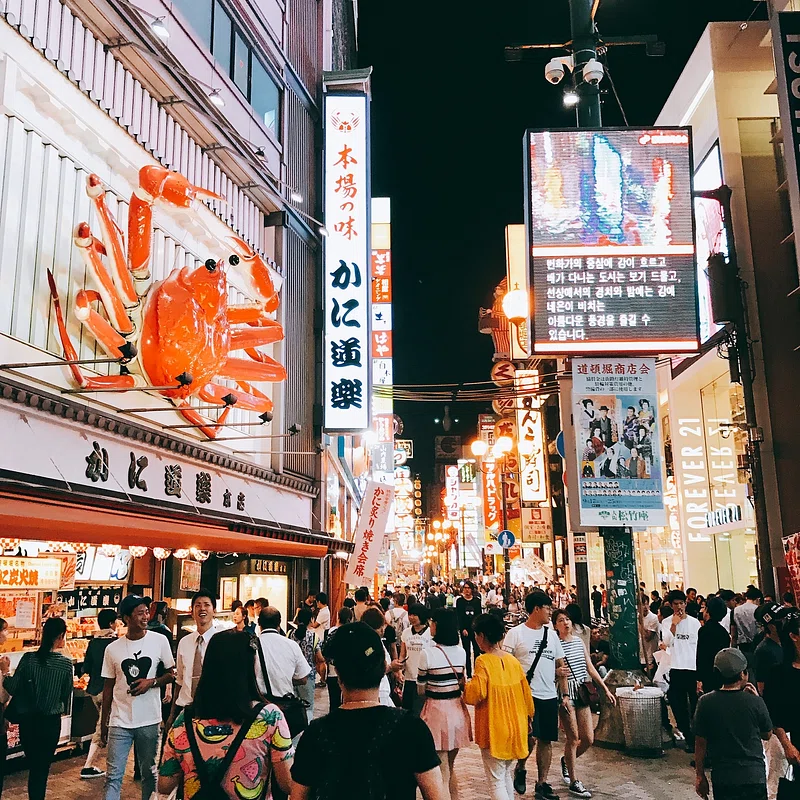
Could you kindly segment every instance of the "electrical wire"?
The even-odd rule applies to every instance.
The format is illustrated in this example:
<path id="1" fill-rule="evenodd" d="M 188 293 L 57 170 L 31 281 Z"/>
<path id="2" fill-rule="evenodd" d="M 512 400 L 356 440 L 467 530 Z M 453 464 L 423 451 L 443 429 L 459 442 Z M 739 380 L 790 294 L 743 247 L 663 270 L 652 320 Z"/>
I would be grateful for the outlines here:
<path id="1" fill-rule="evenodd" d="M 605 67 L 605 72 L 610 84 L 612 91 L 621 113 L 624 125 L 629 126 L 628 119 L 615 85 L 609 64 L 608 55 L 608 48 L 602 47 L 598 49 L 598 53 L 601 57 L 603 63 Z"/>

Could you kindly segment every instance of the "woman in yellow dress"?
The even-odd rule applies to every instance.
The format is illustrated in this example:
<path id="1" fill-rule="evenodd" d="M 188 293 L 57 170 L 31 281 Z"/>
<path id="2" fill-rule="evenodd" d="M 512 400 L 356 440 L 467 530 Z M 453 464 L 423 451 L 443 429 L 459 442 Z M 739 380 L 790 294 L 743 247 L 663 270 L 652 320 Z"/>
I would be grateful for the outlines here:
<path id="1" fill-rule="evenodd" d="M 483 762 L 492 800 L 514 800 L 513 775 L 517 760 L 525 758 L 529 755 L 528 734 L 530 721 L 534 713 L 533 699 L 526 677 L 517 659 L 502 650 L 501 646 L 505 633 L 504 622 L 495 615 L 483 614 L 477 618 L 473 626 L 478 645 L 483 654 L 476 660 L 474 677 L 466 686 L 465 699 L 468 704 L 475 705 L 475 740 L 481 749 Z"/>

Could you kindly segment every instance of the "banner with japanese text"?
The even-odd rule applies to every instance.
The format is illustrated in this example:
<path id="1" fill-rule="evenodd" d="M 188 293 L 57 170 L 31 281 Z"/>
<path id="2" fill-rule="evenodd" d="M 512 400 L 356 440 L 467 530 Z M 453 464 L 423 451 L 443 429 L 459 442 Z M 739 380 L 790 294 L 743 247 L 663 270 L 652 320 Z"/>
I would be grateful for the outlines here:
<path id="1" fill-rule="evenodd" d="M 382 547 L 387 524 L 394 498 L 394 491 L 392 487 L 384 483 L 370 482 L 366 488 L 357 523 L 354 537 L 355 551 L 350 557 L 344 583 L 362 587 L 372 581 Z"/>
<path id="2" fill-rule="evenodd" d="M 663 498 L 661 451 L 655 359 L 649 358 L 577 358 L 573 360 L 573 409 L 580 491 L 580 522 L 586 526 L 665 526 L 667 522 Z"/>
<path id="3" fill-rule="evenodd" d="M 340 432 L 366 430 L 370 421 L 370 368 L 375 348 L 370 338 L 371 281 L 369 209 L 370 199 L 369 174 L 368 99 L 365 94 L 327 92 L 325 96 L 324 219 L 328 234 L 325 249 L 324 271 L 325 335 L 324 426 L 326 430 Z"/>

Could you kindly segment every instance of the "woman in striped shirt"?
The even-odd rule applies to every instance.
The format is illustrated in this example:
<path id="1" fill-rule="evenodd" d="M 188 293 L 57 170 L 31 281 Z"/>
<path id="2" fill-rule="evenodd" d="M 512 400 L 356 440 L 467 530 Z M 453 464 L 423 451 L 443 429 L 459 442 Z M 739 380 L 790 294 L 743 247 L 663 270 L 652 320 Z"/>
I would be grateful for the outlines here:
<path id="1" fill-rule="evenodd" d="M 561 761 L 562 777 L 572 797 L 591 798 L 591 794 L 577 778 L 575 769 L 577 759 L 592 746 L 594 739 L 594 723 L 591 708 L 585 701 L 585 690 L 580 690 L 584 683 L 592 682 L 605 693 L 610 703 L 616 704 L 616 697 L 606 686 L 593 664 L 582 641 L 574 632 L 573 624 L 568 613 L 560 609 L 553 612 L 552 623 L 560 638 L 568 671 L 568 692 L 571 702 L 569 708 L 560 707 L 561 721 L 566 735 L 565 754 Z"/>
<path id="2" fill-rule="evenodd" d="M 462 699 L 464 685 L 467 654 L 461 645 L 458 615 L 454 609 L 439 608 L 434 611 L 430 623 L 432 643 L 422 650 L 418 666 L 416 683 L 418 692 L 425 695 L 426 700 L 420 716 L 426 723 L 431 731 L 439 758 L 444 786 L 448 787 L 450 800 L 458 800 L 458 790 L 454 772 L 454 763 L 460 748 L 468 746 L 472 740 L 471 719 Z"/>

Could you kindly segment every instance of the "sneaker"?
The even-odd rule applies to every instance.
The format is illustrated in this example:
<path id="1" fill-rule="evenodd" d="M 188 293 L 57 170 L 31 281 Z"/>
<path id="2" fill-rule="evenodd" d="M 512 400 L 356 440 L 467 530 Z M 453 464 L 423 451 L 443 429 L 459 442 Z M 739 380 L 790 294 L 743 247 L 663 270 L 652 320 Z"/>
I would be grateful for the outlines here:
<path id="1" fill-rule="evenodd" d="M 535 796 L 536 800 L 559 800 L 559 797 L 548 783 L 544 782 L 536 785 L 535 790 Z"/>
<path id="2" fill-rule="evenodd" d="M 105 776 L 106 772 L 98 769 L 94 767 L 86 767 L 81 769 L 80 776 L 81 779 L 87 779 L 100 778 Z"/>
<path id="3" fill-rule="evenodd" d="M 564 757 L 561 757 L 560 761 L 562 778 L 565 784 L 565 785 L 569 786 L 571 782 L 568 769 Z"/>
<path id="4" fill-rule="evenodd" d="M 513 785 L 516 792 L 521 795 L 525 794 L 527 788 L 526 783 L 527 772 L 523 769 L 516 769 L 514 773 Z"/>
<path id="5" fill-rule="evenodd" d="M 576 780 L 571 783 L 569 787 L 569 791 L 572 796 L 582 798 L 591 798 L 592 796 L 591 792 L 585 788 L 580 780 Z"/>

